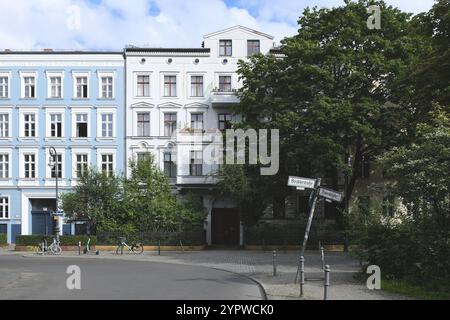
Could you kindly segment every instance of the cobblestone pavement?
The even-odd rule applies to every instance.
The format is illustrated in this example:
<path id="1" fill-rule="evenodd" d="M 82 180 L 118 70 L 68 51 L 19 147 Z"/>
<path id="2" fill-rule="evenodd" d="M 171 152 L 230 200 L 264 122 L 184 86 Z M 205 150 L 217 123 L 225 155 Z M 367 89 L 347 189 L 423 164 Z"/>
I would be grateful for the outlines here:
<path id="1" fill-rule="evenodd" d="M 84 255 L 80 257 L 97 258 L 143 260 L 211 267 L 229 271 L 248 276 L 258 281 L 264 288 L 269 299 L 299 299 L 299 285 L 294 283 L 298 260 L 298 251 L 277 251 L 277 276 L 273 277 L 272 251 L 228 250 L 205 250 L 201 251 L 162 251 L 160 256 L 156 251 L 147 251 L 142 255 L 126 254 L 117 257 L 113 252 L 102 252 L 98 255 Z M 359 262 L 345 253 L 339 252 L 325 252 L 325 263 L 331 266 L 331 285 L 329 293 L 330 300 L 396 300 L 410 299 L 404 296 L 387 293 L 381 290 L 369 290 L 364 284 L 354 279 L 354 274 L 360 270 Z M 321 257 L 318 251 L 307 251 L 305 257 L 305 274 L 307 280 L 304 289 L 304 299 L 323 300 L 323 276 Z M 78 254 L 73 252 L 62 253 L 70 257 Z M 28 255 L 33 255 L 33 253 L 21 253 Z"/>

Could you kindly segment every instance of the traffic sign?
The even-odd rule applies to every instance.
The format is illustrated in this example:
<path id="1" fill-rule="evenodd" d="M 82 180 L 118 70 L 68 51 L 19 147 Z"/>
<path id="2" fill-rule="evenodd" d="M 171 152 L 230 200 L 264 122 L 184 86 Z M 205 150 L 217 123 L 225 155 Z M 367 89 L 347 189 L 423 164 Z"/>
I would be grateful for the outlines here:
<path id="1" fill-rule="evenodd" d="M 319 196 L 321 196 L 325 198 L 333 201 L 340 202 L 343 200 L 343 196 L 344 197 L 342 192 L 338 192 L 330 189 L 324 188 L 320 188 L 319 191 Z"/>
<path id="2" fill-rule="evenodd" d="M 316 183 L 316 179 L 304 178 L 303 177 L 289 176 L 288 182 L 288 186 L 296 187 L 302 189 L 308 188 L 313 189 L 315 188 Z"/>

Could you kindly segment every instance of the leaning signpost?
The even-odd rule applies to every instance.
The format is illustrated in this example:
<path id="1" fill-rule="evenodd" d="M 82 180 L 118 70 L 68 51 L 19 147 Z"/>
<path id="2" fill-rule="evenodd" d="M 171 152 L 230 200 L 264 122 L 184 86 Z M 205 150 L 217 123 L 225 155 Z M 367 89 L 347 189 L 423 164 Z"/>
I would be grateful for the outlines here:
<path id="1" fill-rule="evenodd" d="M 334 201 L 337 202 L 341 202 L 343 199 L 343 193 L 335 191 L 331 189 L 321 187 L 321 178 L 314 179 L 294 176 L 289 176 L 288 181 L 288 186 L 296 187 L 297 190 L 313 189 L 310 195 L 309 204 L 309 214 L 303 241 L 301 249 L 300 258 L 304 257 L 304 254 L 309 236 L 310 231 L 315 209 L 317 201 L 319 197 L 323 197 L 326 201 L 330 202 Z M 294 284 L 298 282 L 297 281 L 300 269 L 300 264 L 299 264 L 295 278 Z"/>

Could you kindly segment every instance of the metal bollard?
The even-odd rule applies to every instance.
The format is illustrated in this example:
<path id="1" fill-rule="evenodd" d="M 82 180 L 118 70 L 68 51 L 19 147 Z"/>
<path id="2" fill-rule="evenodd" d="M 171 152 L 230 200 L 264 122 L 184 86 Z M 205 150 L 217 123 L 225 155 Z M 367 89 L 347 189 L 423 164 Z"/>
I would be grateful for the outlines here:
<path id="1" fill-rule="evenodd" d="M 277 272 L 276 259 L 276 250 L 273 250 L 273 276 L 277 276 Z"/>
<path id="2" fill-rule="evenodd" d="M 184 249 L 183 244 L 181 239 L 180 241 L 179 241 L 182 252 L 184 253 Z"/>
<path id="3" fill-rule="evenodd" d="M 305 259 L 302 255 L 300 258 L 300 297 L 303 297 L 303 287 L 305 283 L 304 266 Z"/>
<path id="4" fill-rule="evenodd" d="M 325 260 L 324 253 L 324 249 L 325 248 L 321 247 L 321 254 L 322 268 L 324 271 L 325 267 Z"/>
<path id="5" fill-rule="evenodd" d="M 159 239 L 158 244 L 158 255 L 162 254 L 161 253 L 161 243 Z"/>
<path id="6" fill-rule="evenodd" d="M 329 295 L 330 277 L 330 266 L 328 265 L 326 265 L 324 270 L 325 274 L 324 289 L 324 300 L 329 300 Z"/>
<path id="7" fill-rule="evenodd" d="M 78 244 L 78 254 L 81 255 L 81 241 L 79 241 Z"/>

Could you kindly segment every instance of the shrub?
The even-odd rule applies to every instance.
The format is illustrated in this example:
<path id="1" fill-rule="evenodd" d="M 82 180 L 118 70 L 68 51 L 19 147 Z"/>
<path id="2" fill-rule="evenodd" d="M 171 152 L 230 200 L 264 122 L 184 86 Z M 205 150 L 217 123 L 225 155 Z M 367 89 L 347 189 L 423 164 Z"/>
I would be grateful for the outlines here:
<path id="1" fill-rule="evenodd" d="M 53 236 L 35 235 L 17 235 L 16 238 L 16 245 L 31 246 L 35 246 L 42 242 L 45 238 L 49 244 L 53 241 Z M 78 242 L 81 241 L 82 245 L 86 244 L 89 238 L 91 238 L 91 245 L 95 245 L 97 241 L 96 236 L 78 235 L 64 235 L 60 237 L 60 242 L 62 246 L 74 246 L 78 245 Z"/>
<path id="2" fill-rule="evenodd" d="M 0 233 L 0 245 L 6 245 L 7 243 L 7 234 L 3 233 Z"/>

